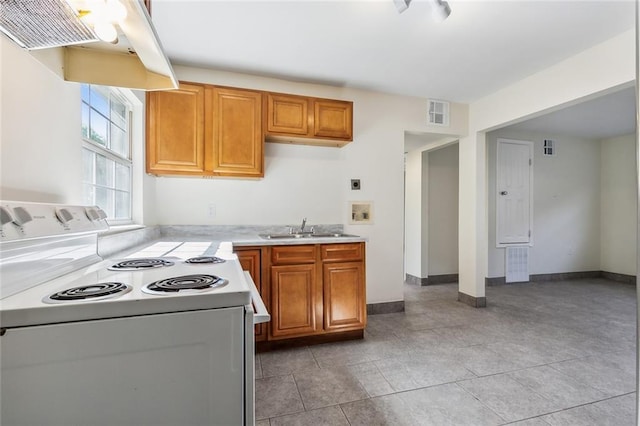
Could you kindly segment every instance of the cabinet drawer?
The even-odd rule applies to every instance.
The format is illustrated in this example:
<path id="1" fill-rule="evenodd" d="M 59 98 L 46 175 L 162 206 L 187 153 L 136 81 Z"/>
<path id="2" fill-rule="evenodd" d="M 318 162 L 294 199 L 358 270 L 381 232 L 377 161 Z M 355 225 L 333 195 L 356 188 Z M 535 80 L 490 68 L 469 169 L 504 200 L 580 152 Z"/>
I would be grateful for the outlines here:
<path id="1" fill-rule="evenodd" d="M 344 244 L 329 244 L 321 246 L 321 256 L 323 261 L 342 261 L 361 260 L 363 257 L 363 247 L 362 243 L 348 243 Z"/>
<path id="2" fill-rule="evenodd" d="M 313 263 L 316 259 L 316 250 L 314 245 L 296 245 L 294 246 L 280 246 L 272 247 L 272 257 L 271 255 L 272 264 L 290 264 Z"/>

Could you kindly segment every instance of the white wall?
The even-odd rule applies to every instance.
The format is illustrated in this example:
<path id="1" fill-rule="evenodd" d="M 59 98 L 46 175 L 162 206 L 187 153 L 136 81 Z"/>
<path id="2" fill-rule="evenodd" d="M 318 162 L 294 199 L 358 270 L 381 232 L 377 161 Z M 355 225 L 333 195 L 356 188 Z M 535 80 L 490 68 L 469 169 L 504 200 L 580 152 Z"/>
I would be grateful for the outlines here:
<path id="1" fill-rule="evenodd" d="M 439 149 L 428 151 L 428 175 L 427 179 L 428 185 L 428 254 L 429 276 L 438 275 L 456 274 L 458 270 L 458 162 L 459 151 L 457 143 Z"/>
<path id="2" fill-rule="evenodd" d="M 430 247 L 429 243 L 430 239 L 430 227 L 429 206 L 430 186 L 428 185 L 430 172 L 429 165 L 429 155 L 428 151 L 422 151 L 421 156 L 421 194 L 422 204 L 420 214 L 421 218 L 420 225 L 421 232 L 420 234 L 421 242 L 420 246 L 421 250 L 421 275 L 415 275 L 421 278 L 429 277 L 430 273 Z"/>
<path id="3" fill-rule="evenodd" d="M 63 81 L 24 51 L 3 36 L 0 39 L 0 55 L 2 59 L 1 89 L 2 121 L 0 144 L 0 198 L 27 201 L 77 203 L 82 202 L 81 173 L 81 147 L 80 85 Z"/>
<path id="4" fill-rule="evenodd" d="M 601 217 L 601 250 L 600 269 L 604 271 L 630 275 L 636 275 L 636 237 L 638 225 L 637 214 L 636 166 L 635 162 L 636 152 L 636 143 L 634 134 L 601 141 L 601 201 L 600 205 Z"/>
<path id="5" fill-rule="evenodd" d="M 405 190 L 405 273 L 419 278 L 423 278 L 427 276 L 427 272 L 422 263 L 425 256 L 423 252 L 423 200 L 422 185 L 423 167 L 422 152 L 418 150 L 405 153 L 406 161 Z"/>
<path id="6" fill-rule="evenodd" d="M 497 138 L 503 138 L 534 142 L 533 175 L 533 225 L 532 234 L 533 244 L 530 248 L 530 274 L 538 274 L 600 270 L 600 142 L 596 140 L 529 132 L 514 132 L 506 129 L 487 133 L 488 153 L 488 230 L 488 241 L 489 277 L 505 277 L 505 249 L 496 247 L 496 162 Z M 553 139 L 556 143 L 556 156 L 542 156 L 543 139 Z"/>

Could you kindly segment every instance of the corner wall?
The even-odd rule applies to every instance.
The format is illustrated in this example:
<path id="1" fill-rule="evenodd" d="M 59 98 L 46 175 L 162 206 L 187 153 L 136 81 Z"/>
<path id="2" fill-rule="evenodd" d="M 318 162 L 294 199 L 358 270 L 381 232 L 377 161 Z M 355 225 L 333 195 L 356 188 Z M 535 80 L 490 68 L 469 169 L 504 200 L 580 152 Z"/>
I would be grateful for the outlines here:
<path id="1" fill-rule="evenodd" d="M 601 141 L 601 201 L 600 205 L 601 217 L 601 248 L 600 269 L 607 272 L 629 275 L 636 275 L 636 260 L 637 256 L 636 237 L 638 225 L 637 216 L 636 163 L 635 165 L 636 147 L 635 134 L 614 138 Z"/>
<path id="2" fill-rule="evenodd" d="M 428 152 L 428 254 L 429 276 L 458 274 L 458 176 L 459 172 L 458 163 L 459 150 L 458 144 L 454 144 Z"/>

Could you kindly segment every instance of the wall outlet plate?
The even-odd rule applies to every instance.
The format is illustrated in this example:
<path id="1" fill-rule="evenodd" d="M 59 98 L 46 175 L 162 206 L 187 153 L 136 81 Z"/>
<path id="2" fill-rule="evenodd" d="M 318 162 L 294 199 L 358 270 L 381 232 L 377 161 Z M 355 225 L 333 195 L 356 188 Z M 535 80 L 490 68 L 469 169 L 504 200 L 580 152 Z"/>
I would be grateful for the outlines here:
<path id="1" fill-rule="evenodd" d="M 360 179 L 351 179 L 351 189 L 354 190 L 360 190 L 361 188 Z"/>

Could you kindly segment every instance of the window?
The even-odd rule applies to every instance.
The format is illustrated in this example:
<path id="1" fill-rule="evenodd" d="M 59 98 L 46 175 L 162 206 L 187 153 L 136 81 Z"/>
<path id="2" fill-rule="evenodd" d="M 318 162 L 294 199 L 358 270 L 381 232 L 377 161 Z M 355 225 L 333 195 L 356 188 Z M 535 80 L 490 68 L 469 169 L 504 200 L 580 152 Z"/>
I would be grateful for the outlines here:
<path id="1" fill-rule="evenodd" d="M 131 221 L 131 167 L 131 138 L 130 134 L 131 106 L 123 95 L 115 88 L 83 84 L 81 89 L 83 154 L 83 196 L 86 204 L 99 206 L 106 212 L 110 223 L 127 222 Z"/>

